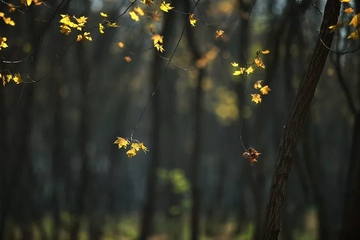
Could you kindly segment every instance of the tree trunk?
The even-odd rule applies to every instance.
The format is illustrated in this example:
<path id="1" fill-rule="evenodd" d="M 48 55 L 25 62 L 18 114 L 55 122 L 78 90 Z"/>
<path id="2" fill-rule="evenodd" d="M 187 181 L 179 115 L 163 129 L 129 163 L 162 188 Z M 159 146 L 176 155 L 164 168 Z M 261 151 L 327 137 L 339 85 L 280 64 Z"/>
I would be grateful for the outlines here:
<path id="1" fill-rule="evenodd" d="M 336 0 L 328 0 L 325 6 L 324 16 L 319 35 L 309 67 L 305 76 L 304 80 L 300 86 L 299 91 L 293 104 L 288 117 L 282 142 L 280 146 L 277 158 L 278 164 L 274 172 L 268 205 L 266 214 L 264 239 L 269 240 L 278 239 L 280 231 L 280 226 L 285 198 L 285 192 L 288 181 L 295 149 L 305 120 L 310 107 L 313 96 L 318 83 L 326 61 L 328 53 L 328 47 L 330 47 L 333 39 L 333 35 L 328 28 L 328 27 L 337 23 L 340 7 L 340 1 Z"/>

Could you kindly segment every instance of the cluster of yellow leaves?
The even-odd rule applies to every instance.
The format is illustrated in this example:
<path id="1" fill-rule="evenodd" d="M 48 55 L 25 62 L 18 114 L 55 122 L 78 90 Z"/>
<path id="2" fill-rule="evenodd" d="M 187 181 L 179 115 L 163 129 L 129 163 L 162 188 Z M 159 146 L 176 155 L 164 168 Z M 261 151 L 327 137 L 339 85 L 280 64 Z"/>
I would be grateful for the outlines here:
<path id="1" fill-rule="evenodd" d="M 104 30 L 106 27 L 109 28 L 115 28 L 120 26 L 115 22 L 111 22 L 107 20 L 108 15 L 106 13 L 102 12 L 100 12 L 100 17 L 101 15 L 104 19 L 103 22 L 98 24 L 99 32 L 102 34 L 104 34 Z"/>
<path id="2" fill-rule="evenodd" d="M 258 80 L 254 85 L 254 89 L 260 90 L 259 91 L 260 93 L 251 94 L 252 98 L 252 101 L 256 103 L 257 104 L 261 102 L 262 100 L 261 95 L 266 95 L 272 90 L 267 86 L 269 85 L 262 86 L 262 80 Z"/>
<path id="3" fill-rule="evenodd" d="M 78 18 L 75 16 L 73 16 L 71 20 L 70 16 L 67 14 L 61 14 L 61 19 L 59 22 L 61 23 L 60 28 L 60 32 L 66 35 L 68 35 L 71 33 L 72 29 L 75 29 L 81 32 L 82 32 L 87 22 L 88 17 L 82 16 Z M 86 32 L 86 31 L 81 34 L 77 35 L 77 37 L 76 41 L 80 41 L 85 39 L 89 41 L 92 41 L 92 39 L 90 35 L 90 32 Z M 74 21 L 72 21 L 73 18 Z"/>
<path id="4" fill-rule="evenodd" d="M 165 51 L 163 47 L 163 36 L 162 36 L 158 34 L 154 34 L 151 39 L 153 40 L 154 47 L 158 50 L 156 51 L 163 52 Z"/>
<path id="5" fill-rule="evenodd" d="M 2 80 L 2 82 L 3 86 L 4 86 L 11 81 L 13 81 L 17 84 L 19 84 L 23 81 L 22 80 L 20 73 L 15 73 L 14 75 L 10 74 L 8 74 L 4 75 L 0 73 L 0 77 Z"/>
<path id="6" fill-rule="evenodd" d="M 141 9 L 143 8 L 138 7 L 134 7 L 133 11 L 130 11 L 129 14 L 131 18 L 132 19 L 137 22 L 138 21 L 140 20 L 139 16 L 143 16 L 145 15 L 143 10 Z"/>
<path id="7" fill-rule="evenodd" d="M 190 14 L 189 19 L 189 23 L 190 21 L 191 26 L 195 26 L 197 21 L 197 20 L 194 15 L 195 14 Z"/>
<path id="8" fill-rule="evenodd" d="M 141 142 L 136 141 L 132 141 L 132 142 L 128 139 L 120 137 L 117 137 L 117 138 L 114 143 L 115 144 L 117 144 L 119 149 L 122 148 L 126 149 L 130 144 L 130 148 L 131 149 L 127 150 L 126 155 L 130 158 L 134 156 L 141 150 L 145 153 L 149 151 L 148 150 L 146 146 Z"/>
<path id="9" fill-rule="evenodd" d="M 255 65 L 261 68 L 265 69 L 265 66 L 262 60 L 259 56 L 261 54 L 265 55 L 270 53 L 270 51 L 268 50 L 264 50 L 262 51 L 258 51 L 256 52 L 256 56 L 252 64 L 249 65 L 251 66 L 245 67 L 239 67 L 239 64 L 236 62 L 231 63 L 232 66 L 237 68 L 233 73 L 234 76 L 241 75 L 245 73 L 249 75 L 249 74 L 253 73 L 255 69 L 254 68 L 253 66 Z"/>
<path id="10" fill-rule="evenodd" d="M 356 40 L 359 39 L 360 33 L 360 13 L 353 15 L 351 20 L 348 25 L 354 27 L 352 28 L 356 28 L 348 35 L 347 39 L 352 39 Z M 350 0 L 340 0 L 341 3 L 347 4 L 344 8 L 343 12 L 350 15 L 354 14 L 354 10 L 353 8 L 348 6 L 348 5 L 350 2 Z M 346 22 L 341 22 L 334 25 L 328 27 L 333 32 L 335 32 L 337 29 L 345 26 Z"/>
<path id="11" fill-rule="evenodd" d="M 174 7 L 172 7 L 170 3 L 165 3 L 167 2 L 163 1 L 160 6 L 160 10 L 162 10 L 164 12 L 168 12 L 170 10 L 174 9 Z"/>
<path id="12" fill-rule="evenodd" d="M 40 4 L 44 3 L 39 0 L 21 0 L 21 2 L 20 0 L 21 4 L 25 4 L 25 5 L 29 6 L 33 3 L 36 5 L 42 5 Z"/>

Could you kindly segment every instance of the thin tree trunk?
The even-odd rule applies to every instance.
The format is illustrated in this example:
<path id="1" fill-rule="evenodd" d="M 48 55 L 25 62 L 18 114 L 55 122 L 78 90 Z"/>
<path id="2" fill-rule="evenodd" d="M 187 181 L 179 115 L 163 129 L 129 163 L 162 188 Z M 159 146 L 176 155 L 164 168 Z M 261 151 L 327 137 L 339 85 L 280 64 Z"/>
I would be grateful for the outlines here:
<path id="1" fill-rule="evenodd" d="M 269 240 L 278 239 L 285 198 L 285 192 L 289 177 L 293 157 L 297 143 L 299 139 L 302 128 L 310 107 L 313 96 L 318 83 L 329 52 L 327 48 L 331 46 L 333 36 L 328 27 L 337 23 L 341 3 L 337 0 L 328 0 L 325 6 L 324 17 L 321 27 L 320 32 L 309 67 L 305 76 L 304 80 L 300 86 L 298 93 L 289 114 L 284 133 L 282 142 L 277 156 L 278 164 L 274 173 L 272 183 L 268 205 L 266 214 L 264 239 Z"/>

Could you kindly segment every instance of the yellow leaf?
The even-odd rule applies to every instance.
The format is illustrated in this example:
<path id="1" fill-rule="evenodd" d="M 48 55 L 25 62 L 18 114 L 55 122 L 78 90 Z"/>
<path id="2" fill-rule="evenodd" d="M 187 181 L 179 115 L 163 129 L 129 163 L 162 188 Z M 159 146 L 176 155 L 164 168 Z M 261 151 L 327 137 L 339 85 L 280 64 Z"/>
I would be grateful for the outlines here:
<path id="1" fill-rule="evenodd" d="M 106 26 L 107 25 L 108 27 L 112 27 L 115 28 L 120 26 L 115 22 L 107 22 Z"/>
<path id="2" fill-rule="evenodd" d="M 269 49 L 261 51 L 261 53 L 265 55 L 270 53 L 270 50 Z"/>
<path id="3" fill-rule="evenodd" d="M 355 40 L 359 39 L 359 30 L 358 29 L 356 30 L 350 34 L 347 38 L 347 39 L 351 39 L 351 38 Z"/>
<path id="4" fill-rule="evenodd" d="M 71 32 L 71 28 L 69 26 L 65 25 L 61 25 L 60 28 L 60 32 L 66 35 L 69 35 Z"/>
<path id="5" fill-rule="evenodd" d="M 3 48 L 7 48 L 8 47 L 7 42 L 6 44 L 7 38 L 5 37 L 1 37 L 0 40 L 0 50 Z"/>
<path id="6" fill-rule="evenodd" d="M 104 34 L 104 29 L 105 27 L 101 24 L 103 23 L 99 23 L 99 32 L 102 34 Z"/>
<path id="7" fill-rule="evenodd" d="M 261 82 L 262 84 L 262 80 L 257 80 L 259 81 L 256 81 L 254 85 L 254 89 L 260 89 L 262 86 Z"/>
<path id="8" fill-rule="evenodd" d="M 250 74 L 254 72 L 254 71 L 253 67 L 251 66 L 244 71 L 248 74 Z"/>
<path id="9" fill-rule="evenodd" d="M 131 158 L 137 154 L 137 151 L 133 148 L 132 148 L 126 152 L 127 156 L 130 158 Z"/>
<path id="10" fill-rule="evenodd" d="M 11 74 L 7 74 L 6 77 L 6 81 L 9 82 L 12 80 L 13 76 Z"/>
<path id="11" fill-rule="evenodd" d="M 120 42 L 118 42 L 118 46 L 121 48 L 125 47 L 124 46 L 124 43 Z"/>
<path id="12" fill-rule="evenodd" d="M 267 86 L 269 85 L 266 85 L 260 89 L 261 94 L 266 95 L 267 95 L 270 90 L 271 92 L 271 89 Z"/>
<path id="13" fill-rule="evenodd" d="M 153 0 L 145 0 L 141 1 L 141 2 L 149 6 L 152 6 L 154 4 Z"/>
<path id="14" fill-rule="evenodd" d="M 130 141 L 126 139 L 121 137 L 117 137 L 117 138 L 114 143 L 115 144 L 117 144 L 119 149 L 123 147 L 126 149 L 127 147 L 130 143 Z"/>
<path id="15" fill-rule="evenodd" d="M 126 62 L 131 62 L 132 61 L 131 57 L 127 56 L 125 56 L 124 59 Z"/>
<path id="16" fill-rule="evenodd" d="M 340 2 L 345 3 L 349 3 L 351 1 L 349 0 L 340 0 Z"/>
<path id="17" fill-rule="evenodd" d="M 350 7 L 345 9 L 344 8 L 343 12 L 349 14 L 350 14 L 354 12 L 353 8 Z"/>
<path id="18" fill-rule="evenodd" d="M 251 94 L 252 97 L 252 101 L 256 103 L 257 104 L 261 102 L 262 101 L 261 96 L 260 94 Z"/>
<path id="19" fill-rule="evenodd" d="M 163 52 L 165 51 L 163 47 L 164 46 L 158 43 L 157 43 L 153 46 L 158 50 L 156 51 Z"/>
<path id="20" fill-rule="evenodd" d="M 12 79 L 16 84 L 20 84 L 22 81 L 22 79 L 20 73 L 16 73 Z"/>
<path id="21" fill-rule="evenodd" d="M 76 41 L 79 42 L 79 41 L 83 40 L 83 36 L 81 35 L 77 35 L 77 37 Z"/>
<path id="22" fill-rule="evenodd" d="M 10 17 L 6 18 L 7 17 L 3 17 L 3 20 L 5 23 L 6 24 L 13 26 L 15 25 L 15 22 L 13 20 L 12 21 Z"/>
<path id="23" fill-rule="evenodd" d="M 139 143 L 139 146 L 141 150 L 145 152 L 145 153 L 149 151 L 147 148 L 143 143 Z"/>
<path id="24" fill-rule="evenodd" d="M 158 43 L 162 44 L 163 42 L 163 36 L 159 35 L 160 34 L 156 34 L 154 35 L 153 35 L 151 39 L 153 40 L 154 46 Z"/>
<path id="25" fill-rule="evenodd" d="M 9 12 L 15 12 L 16 11 L 16 7 L 12 4 L 9 3 L 8 5 L 9 9 Z M 0 17 L 2 17 L 1 14 Z"/>
<path id="26" fill-rule="evenodd" d="M 30 6 L 32 2 L 32 0 L 27 0 L 26 2 L 27 6 Z"/>
<path id="27" fill-rule="evenodd" d="M 174 8 L 175 7 L 170 6 L 170 3 L 166 3 L 164 0 L 160 6 L 160 10 L 165 11 L 163 12 L 168 12 L 170 10 Z"/>
<path id="28" fill-rule="evenodd" d="M 215 36 L 215 38 L 219 38 L 223 37 L 224 31 L 222 30 L 217 30 Z"/>
<path id="29" fill-rule="evenodd" d="M 352 19 L 349 24 L 351 26 L 352 24 L 353 27 L 357 27 L 360 21 L 360 13 L 358 14 L 356 14 Z"/>
<path id="30" fill-rule="evenodd" d="M 100 15 L 105 18 L 109 17 L 108 16 L 106 13 L 102 12 L 100 12 Z"/>
<path id="31" fill-rule="evenodd" d="M 134 10 L 138 15 L 143 16 L 144 16 L 144 14 L 143 10 L 139 7 L 135 7 Z"/>
<path id="32" fill-rule="evenodd" d="M 234 67 L 238 67 L 238 63 L 234 62 L 230 64 Z"/>
<path id="33" fill-rule="evenodd" d="M 195 19 L 194 14 L 190 14 L 189 19 L 191 25 L 194 26 L 196 25 L 197 19 Z"/>
<path id="34" fill-rule="evenodd" d="M 332 31 L 330 32 L 335 32 L 338 28 L 343 27 L 344 23 L 345 22 L 342 22 L 338 23 L 339 24 L 329 26 L 329 29 Z"/>
<path id="35" fill-rule="evenodd" d="M 233 75 L 236 75 L 234 76 L 239 75 L 243 74 L 246 69 L 244 68 L 239 68 L 239 70 L 234 71 Z"/>
<path id="36" fill-rule="evenodd" d="M 134 11 L 130 11 L 129 14 L 131 18 L 132 19 L 137 22 L 138 20 L 139 22 L 139 17 L 138 16 Z"/>
<path id="37" fill-rule="evenodd" d="M 254 61 L 257 66 L 261 68 L 265 69 L 265 66 L 261 58 L 255 58 Z"/>
<path id="38" fill-rule="evenodd" d="M 84 32 L 83 37 L 84 35 L 84 38 L 90 41 L 92 41 L 92 37 L 90 36 L 90 32 Z"/>

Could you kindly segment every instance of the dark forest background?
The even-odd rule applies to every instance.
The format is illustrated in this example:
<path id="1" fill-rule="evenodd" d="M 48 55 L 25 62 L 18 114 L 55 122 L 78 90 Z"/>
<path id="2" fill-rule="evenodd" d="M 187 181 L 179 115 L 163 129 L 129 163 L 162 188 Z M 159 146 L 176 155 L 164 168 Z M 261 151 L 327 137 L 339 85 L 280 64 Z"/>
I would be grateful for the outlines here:
<path id="1" fill-rule="evenodd" d="M 71 44 L 75 35 L 65 36 L 59 32 L 60 14 L 89 16 L 89 27 L 101 21 L 100 10 L 112 16 L 119 16 L 130 5 L 130 1 L 98 0 L 68 1 L 52 0 L 41 6 L 31 6 L 11 14 L 17 26 L 11 27 L 1 22 L 1 35 L 7 35 L 9 47 L 0 51 L 1 60 L 25 60 L 12 64 L 1 61 L 0 68 L 22 73 L 24 81 L 29 79 L 40 80 L 36 83 L 8 84 L 0 89 L 0 239 L 73 239 L 194 239 L 261 239 L 264 231 L 265 210 L 279 146 L 287 116 L 314 49 L 326 0 L 256 0 L 201 0 L 193 11 L 199 20 L 194 28 L 190 26 L 188 16 L 196 1 L 186 0 L 170 1 L 176 10 L 164 15 L 155 29 L 164 37 L 165 52 L 160 54 L 153 49 L 148 16 L 135 23 L 127 14 L 118 19 L 119 28 L 106 30 L 103 36 L 96 29 L 91 32 L 93 40 Z M 352 195 L 360 154 L 360 58 L 358 41 L 346 38 L 351 30 L 346 26 L 336 33 L 329 55 L 297 148 L 288 185 L 280 239 L 338 239 L 347 216 L 345 207 Z M 270 54 L 263 57 L 266 68 L 246 77 L 233 76 L 232 61 L 242 65 L 252 61 L 257 50 L 270 49 Z M 144 143 L 150 151 L 130 158 L 113 143 L 117 136 L 129 137 L 135 125 L 134 138 Z M 261 79 L 272 89 L 260 105 L 250 101 L 254 82 Z M 253 167 L 243 156 L 243 145 L 256 148 L 261 154 Z M 205 56 L 210 59 L 204 68 L 196 68 L 197 62 Z M 1 0 L 0 11 L 8 13 L 8 6 Z M 224 30 L 224 37 L 214 38 L 217 29 Z M 360 0 L 351 3 L 357 13 L 360 9 Z M 139 122 L 140 117 L 150 98 L 151 102 Z M 62 7 L 52 20 L 55 10 L 62 2 Z M 131 56 L 132 62 L 125 62 L 124 56 Z M 127 48 L 117 47 L 120 40 Z M 151 99 L 152 93 L 159 83 L 159 88 Z M 343 21 L 350 20 L 342 14 Z M 336 54 L 350 50 L 348 54 Z M 135 6 L 146 6 L 138 2 Z"/>

